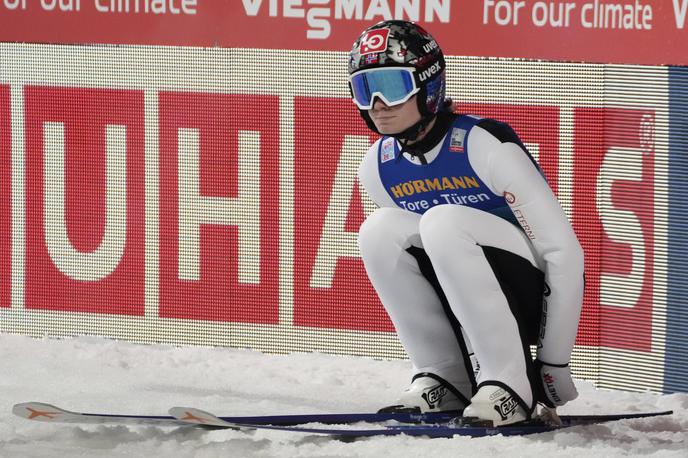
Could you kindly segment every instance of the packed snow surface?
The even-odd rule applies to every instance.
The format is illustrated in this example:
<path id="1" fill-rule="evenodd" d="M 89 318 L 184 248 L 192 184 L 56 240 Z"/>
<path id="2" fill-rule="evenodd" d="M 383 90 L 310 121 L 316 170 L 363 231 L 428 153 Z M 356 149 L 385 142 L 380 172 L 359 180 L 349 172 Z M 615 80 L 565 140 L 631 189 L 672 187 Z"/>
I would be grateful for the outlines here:
<path id="1" fill-rule="evenodd" d="M 11 415 L 15 402 L 42 401 L 75 411 L 164 415 L 171 406 L 193 406 L 222 415 L 247 415 L 317 413 L 370 412 L 391 403 L 409 381 L 409 361 L 389 361 L 319 354 L 269 355 L 247 350 L 159 345 L 138 345 L 96 338 L 42 339 L 0 334 L 0 356 L 4 368 L 0 373 L 0 457 L 230 457 L 427 457 L 492 456 L 511 457 L 573 457 L 594 456 L 608 458 L 627 456 L 688 457 L 688 394 L 635 393 L 597 389 L 590 382 L 576 380 L 580 397 L 559 410 L 559 414 L 599 414 L 675 410 L 672 416 L 629 420 L 520 437 L 504 437 L 435 439 L 402 436 L 369 438 L 346 442 L 323 436 L 274 431 L 245 432 L 229 430 L 210 431 L 166 427 L 51 424 L 32 422 Z"/>

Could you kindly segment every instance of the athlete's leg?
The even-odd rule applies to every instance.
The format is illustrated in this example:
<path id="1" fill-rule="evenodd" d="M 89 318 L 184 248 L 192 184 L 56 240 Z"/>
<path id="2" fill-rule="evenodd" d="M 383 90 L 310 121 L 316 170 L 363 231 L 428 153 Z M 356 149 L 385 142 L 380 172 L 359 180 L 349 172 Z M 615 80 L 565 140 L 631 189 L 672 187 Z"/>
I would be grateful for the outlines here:
<path id="1" fill-rule="evenodd" d="M 461 345 L 444 309 L 440 298 L 421 268 L 423 253 L 418 227 L 420 216 L 404 210 L 391 208 L 380 208 L 366 219 L 359 231 L 359 244 L 366 271 L 396 329 L 399 338 L 410 358 L 416 372 L 431 372 L 445 379 L 457 388 L 465 398 L 470 399 L 473 387 L 473 376 L 467 372 L 471 362 L 466 363 Z"/>
<path id="2" fill-rule="evenodd" d="M 480 364 L 480 384 L 504 385 L 518 397 L 527 413 L 534 407 L 534 400 L 528 373 L 530 357 L 516 318 L 512 310 L 514 304 L 510 304 L 487 256 L 485 246 L 512 253 L 521 258 L 531 267 L 537 267 L 536 257 L 524 233 L 512 224 L 491 214 L 468 207 L 456 205 L 443 205 L 432 208 L 424 214 L 419 225 L 422 242 L 431 260 L 440 283 L 452 309 L 462 325 L 470 341 Z"/>

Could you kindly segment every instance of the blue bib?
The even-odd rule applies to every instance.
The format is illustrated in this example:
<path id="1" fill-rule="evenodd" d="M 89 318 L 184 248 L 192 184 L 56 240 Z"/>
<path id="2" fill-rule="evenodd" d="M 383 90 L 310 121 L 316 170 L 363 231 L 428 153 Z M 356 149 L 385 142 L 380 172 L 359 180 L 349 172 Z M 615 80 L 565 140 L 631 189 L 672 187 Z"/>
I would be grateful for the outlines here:
<path id="1" fill-rule="evenodd" d="M 392 137 L 384 137 L 380 143 L 378 154 L 378 165 L 380 177 L 384 188 L 399 207 L 420 214 L 435 206 L 447 204 L 464 205 L 494 214 L 520 227 L 504 198 L 493 193 L 476 174 L 468 159 L 468 137 L 472 129 L 481 119 L 463 115 L 456 118 L 449 130 L 438 155 L 431 163 L 418 165 L 402 158 L 397 141 Z"/>

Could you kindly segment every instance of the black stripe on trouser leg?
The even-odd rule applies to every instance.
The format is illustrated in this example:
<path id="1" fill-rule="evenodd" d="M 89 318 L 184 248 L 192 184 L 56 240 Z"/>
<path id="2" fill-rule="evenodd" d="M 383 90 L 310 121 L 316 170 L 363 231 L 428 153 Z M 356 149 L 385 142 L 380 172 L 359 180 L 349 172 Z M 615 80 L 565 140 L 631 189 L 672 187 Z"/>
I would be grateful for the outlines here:
<path id="1" fill-rule="evenodd" d="M 547 398 L 539 375 L 536 371 L 529 346 L 537 344 L 542 316 L 542 310 L 544 286 L 544 273 L 524 258 L 506 250 L 487 246 L 481 246 L 486 258 L 492 269 L 513 315 L 517 322 L 520 338 L 522 342 L 527 374 L 530 383 L 533 396 L 533 409 L 537 402 L 546 402 Z"/>
<path id="2" fill-rule="evenodd" d="M 415 258 L 419 267 L 421 273 L 432 286 L 439 298 L 446 316 L 453 330 L 459 346 L 463 355 L 464 367 L 468 375 L 472 388 L 471 397 L 475 394 L 477 385 L 469 353 L 461 331 L 461 326 L 451 309 L 447 299 L 440 285 L 431 262 L 424 249 L 413 246 L 405 250 Z M 467 405 L 471 402 L 467 398 L 464 403 Z"/>

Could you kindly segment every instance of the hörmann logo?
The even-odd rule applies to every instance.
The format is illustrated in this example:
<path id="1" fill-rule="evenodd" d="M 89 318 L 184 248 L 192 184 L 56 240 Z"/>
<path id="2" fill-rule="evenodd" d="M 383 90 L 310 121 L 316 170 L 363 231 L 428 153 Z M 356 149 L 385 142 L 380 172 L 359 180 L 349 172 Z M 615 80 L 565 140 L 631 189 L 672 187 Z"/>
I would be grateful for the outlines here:
<path id="1" fill-rule="evenodd" d="M 267 14 L 271 17 L 281 17 L 287 19 L 305 19 L 309 27 L 306 32 L 306 39 L 326 39 L 330 37 L 332 32 L 331 20 L 363 21 L 367 24 L 384 20 L 403 19 L 415 22 L 421 21 L 431 23 L 437 21 L 444 23 L 450 23 L 450 10 L 451 0 L 311 0 L 295 2 L 291 0 L 242 0 L 246 16 L 255 16 Z"/>
<path id="2" fill-rule="evenodd" d="M 407 196 L 411 196 L 417 193 L 422 193 L 434 191 L 440 191 L 473 188 L 480 188 L 477 178 L 468 176 L 456 177 L 447 177 L 419 180 L 412 180 L 389 187 L 391 192 L 396 198 L 401 198 Z"/>

